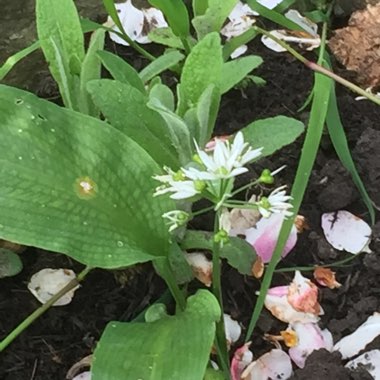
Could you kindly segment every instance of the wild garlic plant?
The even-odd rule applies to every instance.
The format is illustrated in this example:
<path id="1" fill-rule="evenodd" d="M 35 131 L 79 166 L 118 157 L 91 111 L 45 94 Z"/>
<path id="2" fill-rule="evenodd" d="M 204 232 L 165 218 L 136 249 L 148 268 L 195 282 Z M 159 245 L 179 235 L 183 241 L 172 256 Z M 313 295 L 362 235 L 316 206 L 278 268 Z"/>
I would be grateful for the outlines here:
<path id="1" fill-rule="evenodd" d="M 221 283 L 221 268 L 220 251 L 229 240 L 229 232 L 231 225 L 227 210 L 233 208 L 255 209 L 259 211 L 263 218 L 267 218 L 274 213 L 280 213 L 287 217 L 292 217 L 291 196 L 287 195 L 284 186 L 279 187 L 272 191 L 268 197 L 259 197 L 256 201 L 246 202 L 235 201 L 234 196 L 239 190 L 233 192 L 235 177 L 249 171 L 247 165 L 252 164 L 259 159 L 264 147 L 253 149 L 245 140 L 242 132 L 238 132 L 231 143 L 228 139 L 215 139 L 215 145 L 212 152 L 207 152 L 199 147 L 195 140 L 194 144 L 196 151 L 191 162 L 175 171 L 168 167 L 163 167 L 166 174 L 154 176 L 154 179 L 162 184 L 155 189 L 154 197 L 168 195 L 172 199 L 178 201 L 189 201 L 193 202 L 200 199 L 205 199 L 211 202 L 215 213 L 214 220 L 212 255 L 212 286 L 213 292 L 219 303 L 221 310 L 223 310 L 223 305 Z M 177 228 L 184 226 L 192 218 L 192 214 L 181 209 L 176 209 L 162 214 L 169 227 L 169 232 L 174 233 Z M 228 372 L 228 352 L 226 344 L 226 336 L 223 317 L 217 324 L 216 344 L 218 353 L 222 357 L 219 363 Z M 272 173 L 266 168 L 260 177 L 251 184 L 273 184 L 274 180 L 273 175 L 279 171 L 277 170 Z"/>

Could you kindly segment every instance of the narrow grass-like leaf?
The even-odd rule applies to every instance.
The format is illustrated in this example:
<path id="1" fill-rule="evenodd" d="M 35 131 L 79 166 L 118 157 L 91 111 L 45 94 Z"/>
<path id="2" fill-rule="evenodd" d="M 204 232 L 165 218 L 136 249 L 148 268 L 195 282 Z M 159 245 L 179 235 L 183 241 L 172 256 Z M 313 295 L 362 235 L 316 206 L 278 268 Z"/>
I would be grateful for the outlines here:
<path id="1" fill-rule="evenodd" d="M 247 0 L 246 2 L 250 7 L 252 9 L 260 14 L 260 16 L 264 17 L 271 21 L 288 29 L 293 30 L 303 30 L 301 26 L 290 20 L 281 14 L 274 10 L 271 10 L 262 5 L 256 0 Z"/>
<path id="2" fill-rule="evenodd" d="M 231 61 L 223 64 L 222 68 L 222 72 L 220 86 L 220 90 L 222 94 L 227 92 L 246 77 L 249 73 L 260 65 L 263 61 L 261 57 L 252 55 L 236 59 Z"/>
<path id="3" fill-rule="evenodd" d="M 185 3 L 181 0 L 148 0 L 150 4 L 157 8 L 161 10 L 165 16 L 171 29 L 173 30 L 174 34 L 180 37 L 186 37 L 190 34 L 190 30 L 189 15 Z"/>
<path id="4" fill-rule="evenodd" d="M 297 216 L 317 154 L 327 114 L 330 94 L 332 83 L 331 79 L 318 73 L 315 74 L 314 94 L 307 131 L 300 159 L 291 193 L 293 199 L 292 203 L 293 205 L 292 212 Z M 279 261 L 294 222 L 294 218 L 288 218 L 283 222 L 275 249 L 271 260 L 265 272 L 260 289 L 260 294 L 256 302 L 255 306 L 247 332 L 245 341 L 249 341 L 258 320 L 264 304 L 265 296 L 270 286 L 272 278 L 275 268 Z"/>
<path id="5" fill-rule="evenodd" d="M 173 201 L 164 197 L 152 197 L 156 184 L 152 176 L 160 172 L 160 168 L 140 146 L 115 128 L 94 118 L 59 107 L 24 91 L 6 86 L 0 86 L 0 116 L 2 121 L 0 128 L 0 238 L 57 252 L 62 252 L 88 265 L 109 268 L 121 267 L 167 255 L 169 248 L 169 237 L 167 228 L 162 221 L 162 214 L 174 208 Z M 126 111 L 125 118 L 130 117 Z"/>
<path id="6" fill-rule="evenodd" d="M 120 57 L 110 52 L 106 51 L 98 51 L 98 54 L 104 66 L 109 72 L 115 80 L 123 83 L 128 84 L 134 87 L 144 94 L 146 93 L 144 85 L 142 81 L 139 76 L 139 74 L 133 67 Z"/>
<path id="7" fill-rule="evenodd" d="M 143 95 L 139 90 L 127 84 L 112 80 L 106 79 L 102 79 L 89 82 L 87 88 L 97 106 L 109 122 L 116 128 L 138 143 L 142 147 L 162 166 L 167 165 L 174 168 L 178 167 L 179 163 L 171 139 L 171 135 L 165 122 L 159 114 L 147 106 L 148 97 Z"/>
<path id="8" fill-rule="evenodd" d="M 40 44 L 38 40 L 36 42 L 12 55 L 12 56 L 8 57 L 4 64 L 0 67 L 0 81 L 3 80 L 6 75 L 11 71 L 14 66 L 15 65 L 24 58 L 40 48 Z"/>
<path id="9" fill-rule="evenodd" d="M 97 117 L 99 114 L 99 112 L 93 103 L 90 96 L 87 91 L 86 84 L 91 80 L 100 79 L 101 73 L 101 62 L 97 52 L 104 48 L 105 31 L 101 29 L 98 29 L 92 34 L 89 46 L 82 64 L 80 78 L 80 87 L 79 108 L 81 112 L 89 115 Z"/>
<path id="10" fill-rule="evenodd" d="M 183 54 L 178 51 L 171 51 L 162 55 L 152 62 L 145 67 L 139 74 L 141 80 L 145 83 L 149 81 L 154 77 L 167 70 L 173 67 L 185 57 Z"/>
<path id="11" fill-rule="evenodd" d="M 327 114 L 326 122 L 331 140 L 338 156 L 343 165 L 349 172 L 362 197 L 363 201 L 367 207 L 370 217 L 372 225 L 375 223 L 375 212 L 370 198 L 358 173 L 351 155 L 343 125 L 342 124 L 338 108 L 335 90 L 335 86 L 333 83 L 331 91 L 331 95 L 329 101 L 329 106 Z"/>
<path id="12" fill-rule="evenodd" d="M 194 17 L 192 23 L 197 33 L 198 40 L 200 40 L 208 34 L 212 32 L 219 32 L 221 29 L 226 19 L 231 12 L 238 0 L 208 0 L 208 5 L 207 9 L 205 13 Z"/>
<path id="13" fill-rule="evenodd" d="M 267 156 L 272 154 L 277 150 L 295 141 L 304 131 L 304 124 L 298 120 L 284 116 L 276 116 L 276 117 L 258 120 L 253 122 L 241 130 L 244 134 L 244 138 L 254 149 L 263 147 L 262 156 Z"/>
<path id="14" fill-rule="evenodd" d="M 200 290 L 194 295 L 189 297 L 185 311 L 173 316 L 165 316 L 162 312 L 162 318 L 150 323 L 128 323 L 112 322 L 108 324 L 98 344 L 94 354 L 94 360 L 91 371 L 93 380 L 143 379 L 148 380 L 203 380 L 215 334 L 215 323 L 220 317 L 220 310 L 217 300 L 209 291 Z"/>

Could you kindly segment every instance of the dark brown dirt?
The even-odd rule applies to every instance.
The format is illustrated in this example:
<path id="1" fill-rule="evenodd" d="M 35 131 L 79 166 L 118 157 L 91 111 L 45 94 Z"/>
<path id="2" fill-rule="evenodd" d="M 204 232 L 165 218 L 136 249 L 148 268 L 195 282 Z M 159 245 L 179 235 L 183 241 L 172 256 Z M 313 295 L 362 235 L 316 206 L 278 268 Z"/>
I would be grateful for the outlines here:
<path id="1" fill-rule="evenodd" d="M 105 326 L 110 320 L 131 320 L 149 304 L 158 298 L 166 287 L 148 265 L 141 268 L 141 273 L 135 273 L 125 287 L 117 283 L 112 273 L 98 270 L 90 274 L 69 306 L 53 308 L 40 318 L 15 340 L 2 355 L 0 366 L 0 380 L 26 380 L 64 379 L 67 371 L 72 364 L 91 353 Z M 264 49 L 258 42 L 251 46 L 252 52 L 262 55 L 266 63 L 255 74 L 260 75 L 268 81 L 265 87 L 231 91 L 223 100 L 218 125 L 218 133 L 232 133 L 254 120 L 281 114 L 307 121 L 307 112 L 299 114 L 297 110 L 304 102 L 312 86 L 312 73 L 286 54 L 276 54 Z M 323 212 L 345 208 L 365 218 L 367 213 L 351 180 L 337 159 L 327 135 L 325 134 L 302 208 L 301 214 L 306 216 L 311 229 L 301 235 L 296 248 L 281 265 L 285 267 L 332 263 L 346 255 L 335 251 L 324 240 L 320 225 L 320 217 Z M 375 311 L 380 311 L 380 223 L 374 228 L 373 253 L 357 258 L 344 268 L 336 268 L 338 280 L 344 285 L 338 290 L 322 289 L 321 302 L 325 311 L 321 324 L 330 329 L 335 340 L 353 331 Z M 353 153 L 361 174 L 374 201 L 379 204 L 380 108 L 367 101 L 356 102 L 354 95 L 338 87 L 338 98 L 343 121 Z M 26 289 L 26 284 L 31 275 L 43 267 L 64 267 L 78 270 L 82 267 L 63 256 L 29 248 L 22 256 L 26 268 L 18 276 L 2 281 L 0 291 L 0 335 L 3 336 L 40 305 Z M 234 270 L 226 266 L 223 275 L 224 298 L 227 310 L 246 327 L 255 302 L 255 292 L 259 286 L 259 281 L 241 276 Z M 295 370 L 293 379 L 317 380 L 322 379 L 371 379 L 365 372 L 349 373 L 338 355 L 319 350 L 309 357 L 303 370 Z M 278 176 L 278 184 L 291 184 L 295 173 L 302 143 L 301 139 L 293 145 L 284 149 L 255 167 L 258 173 L 265 167 L 273 169 L 287 163 L 287 169 Z M 271 347 L 261 338 L 264 332 L 278 333 L 283 326 L 264 310 L 253 338 L 253 355 L 258 356 Z M 293 272 L 277 274 L 274 280 L 276 284 L 289 283 Z M 144 61 L 128 53 L 138 68 Z M 205 226 L 209 224 L 206 218 L 198 223 Z M 118 49 L 122 56 L 126 50 Z"/>

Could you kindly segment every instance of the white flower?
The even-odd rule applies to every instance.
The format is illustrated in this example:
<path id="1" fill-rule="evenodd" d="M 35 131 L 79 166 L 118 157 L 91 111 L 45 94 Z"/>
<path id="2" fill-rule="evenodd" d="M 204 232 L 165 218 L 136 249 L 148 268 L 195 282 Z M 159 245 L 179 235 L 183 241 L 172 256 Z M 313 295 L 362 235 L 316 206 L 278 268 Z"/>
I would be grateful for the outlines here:
<path id="1" fill-rule="evenodd" d="M 257 203 L 259 210 L 263 217 L 269 217 L 273 213 L 284 213 L 285 217 L 289 217 L 294 214 L 288 210 L 293 207 L 289 202 L 292 198 L 291 196 L 287 195 L 284 189 L 287 186 L 282 186 L 272 191 L 268 198 L 264 197 Z"/>
<path id="2" fill-rule="evenodd" d="M 244 142 L 243 134 L 239 131 L 235 137 L 233 143 L 230 145 L 229 141 L 216 140 L 215 144 L 215 148 L 212 155 L 207 154 L 205 151 L 200 150 L 198 146 L 196 146 L 197 152 L 201 163 L 205 166 L 206 170 L 203 175 L 209 174 L 209 179 L 226 179 L 234 177 L 248 171 L 249 170 L 243 166 L 252 161 L 261 155 L 262 148 L 257 149 L 253 149 L 247 145 L 249 144 Z"/>
<path id="3" fill-rule="evenodd" d="M 167 173 L 166 175 L 159 175 L 152 177 L 156 180 L 163 183 L 163 185 L 156 188 L 154 196 L 162 195 L 168 193 L 173 193 L 169 198 L 176 199 L 184 199 L 193 197 L 195 195 L 200 193 L 203 187 L 202 181 L 187 180 L 183 172 L 182 171 L 176 172 L 165 166 L 164 169 Z"/>
<path id="4" fill-rule="evenodd" d="M 169 197 L 176 200 L 190 198 L 197 194 L 201 192 L 200 190 L 196 188 L 196 184 L 192 181 L 172 181 L 167 184 L 157 187 L 154 196 L 162 195 L 168 193 L 174 193 Z"/>
<path id="5" fill-rule="evenodd" d="M 163 214 L 162 216 L 163 218 L 168 220 L 169 230 L 169 232 L 171 232 L 179 227 L 185 225 L 189 218 L 189 214 L 181 210 L 174 210 Z"/>

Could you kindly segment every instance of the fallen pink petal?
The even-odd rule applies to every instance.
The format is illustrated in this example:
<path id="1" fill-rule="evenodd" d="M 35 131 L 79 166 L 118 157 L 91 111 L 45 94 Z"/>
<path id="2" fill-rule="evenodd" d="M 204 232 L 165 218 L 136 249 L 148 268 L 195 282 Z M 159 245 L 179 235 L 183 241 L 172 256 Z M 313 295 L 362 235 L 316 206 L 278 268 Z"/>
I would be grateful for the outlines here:
<path id="1" fill-rule="evenodd" d="M 298 367 L 302 368 L 305 366 L 305 362 L 308 356 L 315 350 L 323 348 L 329 351 L 331 351 L 333 347 L 333 341 L 331 333 L 327 329 L 321 330 L 317 324 L 313 323 L 301 323 L 297 322 L 289 325 L 289 329 L 296 332 L 297 338 L 297 344 L 290 348 L 289 349 L 289 355 L 293 361 Z"/>
<path id="2" fill-rule="evenodd" d="M 302 276 L 302 275 L 299 271 L 295 271 L 295 276 L 292 282 L 289 287 L 288 292 L 287 298 L 290 304 L 298 311 L 315 314 L 317 315 L 320 313 L 321 307 L 318 301 L 318 290 L 317 286 L 308 279 Z"/>
<path id="3" fill-rule="evenodd" d="M 244 371 L 241 378 L 243 380 L 269 380 L 273 379 L 284 380 L 289 379 L 292 374 L 292 366 L 290 358 L 285 352 L 279 349 L 272 349 L 271 351 L 263 355 L 258 359 L 250 364 Z"/>
<path id="4" fill-rule="evenodd" d="M 246 241 L 252 245 L 259 256 L 260 256 L 264 263 L 268 263 L 272 257 L 278 238 L 282 223 L 284 219 L 284 214 L 273 214 L 267 218 L 261 218 L 257 223 L 255 227 L 250 228 L 245 231 Z M 295 226 L 293 226 L 289 237 L 282 253 L 282 257 L 285 257 L 294 247 L 297 241 L 297 230 Z"/>
<path id="5" fill-rule="evenodd" d="M 230 374 L 232 380 L 241 380 L 241 376 L 245 368 L 251 363 L 253 359 L 253 355 L 249 348 L 251 344 L 252 343 L 246 343 L 241 347 L 236 350 L 232 359 L 231 364 Z"/>

